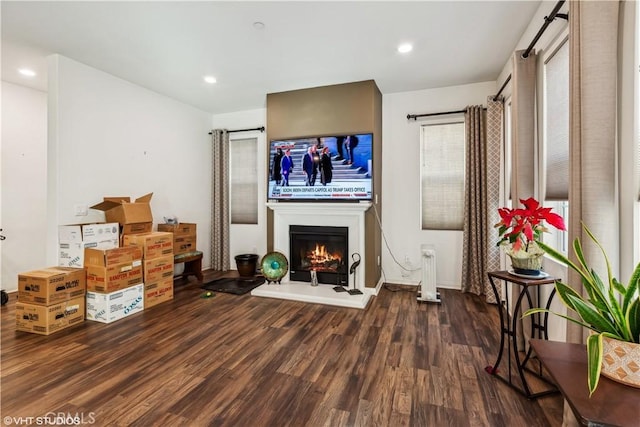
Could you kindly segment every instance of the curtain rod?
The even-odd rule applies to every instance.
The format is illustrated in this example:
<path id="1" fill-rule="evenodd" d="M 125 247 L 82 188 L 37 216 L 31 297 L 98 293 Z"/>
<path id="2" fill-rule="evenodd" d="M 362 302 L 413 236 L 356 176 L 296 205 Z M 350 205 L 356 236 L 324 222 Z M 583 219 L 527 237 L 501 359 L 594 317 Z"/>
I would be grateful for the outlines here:
<path id="1" fill-rule="evenodd" d="M 495 102 L 504 90 L 511 79 L 512 75 L 510 73 L 509 75 L 499 90 L 497 94 L 493 97 L 493 101 Z"/>
<path id="2" fill-rule="evenodd" d="M 556 17 L 568 20 L 568 15 L 558 13 L 560 9 L 565 2 L 565 0 L 560 0 L 556 5 L 549 16 L 544 17 L 545 22 L 540 29 L 525 51 L 522 55 L 523 58 L 527 58 L 537 42 L 540 38 L 549 25 L 554 21 Z"/>
<path id="3" fill-rule="evenodd" d="M 540 29 L 525 51 L 522 55 L 523 58 L 527 58 L 537 42 L 550 24 L 553 21 L 557 18 L 568 20 L 568 14 L 559 13 L 560 8 L 561 8 L 565 1 L 566 0 L 560 0 L 555 6 L 550 15 L 544 17 L 545 22 Z M 498 98 L 506 87 L 511 79 L 512 75 L 510 73 L 509 75 L 499 90 L 497 94 L 493 97 L 493 101 L 497 101 Z"/>
<path id="4" fill-rule="evenodd" d="M 407 114 L 406 118 L 408 120 L 412 119 L 417 120 L 418 117 L 436 116 L 454 114 L 465 113 L 467 109 L 463 109 L 463 110 L 452 111 L 442 112 L 433 113 L 415 114 Z M 486 107 L 483 107 L 483 110 L 486 110 Z"/>
<path id="5" fill-rule="evenodd" d="M 258 131 L 263 132 L 265 131 L 265 127 L 264 126 L 260 126 L 262 127 L 244 129 L 230 130 L 226 131 L 229 133 L 241 132 L 254 131 Z M 210 135 L 214 132 L 212 131 L 211 130 L 208 134 Z"/>

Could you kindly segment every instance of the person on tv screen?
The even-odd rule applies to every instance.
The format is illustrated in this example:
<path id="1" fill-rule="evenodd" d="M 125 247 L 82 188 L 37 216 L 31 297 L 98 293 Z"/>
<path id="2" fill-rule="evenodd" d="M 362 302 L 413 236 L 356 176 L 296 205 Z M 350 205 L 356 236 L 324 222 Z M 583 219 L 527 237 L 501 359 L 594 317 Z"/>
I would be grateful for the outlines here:
<path id="1" fill-rule="evenodd" d="M 338 155 L 337 160 L 344 160 L 344 146 L 346 137 L 342 136 L 337 136 L 336 139 L 336 147 Z"/>
<path id="2" fill-rule="evenodd" d="M 316 146 L 314 144 L 308 148 L 306 153 L 303 158 L 303 169 L 306 175 L 305 186 L 314 186 L 317 178 L 319 164 L 320 162 L 320 157 L 317 152 Z"/>
<path id="3" fill-rule="evenodd" d="M 290 149 L 286 149 L 284 156 L 281 161 L 281 165 L 282 183 L 283 186 L 289 186 L 289 176 L 292 171 L 294 167 L 293 161 L 290 155 Z"/>
<path id="4" fill-rule="evenodd" d="M 333 170 L 332 162 L 329 151 L 329 147 L 323 147 L 322 154 L 320 162 L 320 169 L 321 183 L 326 186 L 326 184 L 331 183 L 332 179 L 332 168 Z"/>
<path id="5" fill-rule="evenodd" d="M 282 180 L 281 163 L 284 155 L 281 148 L 279 146 L 274 155 L 272 169 L 272 173 L 271 178 L 275 181 L 276 185 L 280 185 Z"/>
<path id="6" fill-rule="evenodd" d="M 354 150 L 357 146 L 359 141 L 357 136 L 356 135 L 352 135 L 348 137 L 348 142 L 346 143 L 349 159 L 347 163 L 349 164 L 353 164 L 354 162 Z"/>

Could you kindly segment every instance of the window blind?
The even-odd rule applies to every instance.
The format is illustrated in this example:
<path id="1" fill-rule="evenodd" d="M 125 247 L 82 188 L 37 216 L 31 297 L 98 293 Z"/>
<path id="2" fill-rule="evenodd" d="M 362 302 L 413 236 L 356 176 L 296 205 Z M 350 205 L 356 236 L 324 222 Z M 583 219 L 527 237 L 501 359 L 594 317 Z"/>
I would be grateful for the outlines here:
<path id="1" fill-rule="evenodd" d="M 257 160 L 256 156 L 257 146 L 257 138 L 232 140 L 230 144 L 230 179 L 230 198 L 231 220 L 231 224 L 257 224 L 258 220 L 258 195 L 257 172 Z"/>
<path id="2" fill-rule="evenodd" d="M 565 41 L 546 62 L 544 68 L 545 83 L 544 88 L 545 110 L 545 176 L 546 180 L 545 187 L 545 199 L 559 201 L 568 200 L 569 182 L 569 44 Z"/>
<path id="3" fill-rule="evenodd" d="M 424 125 L 421 129 L 422 152 L 421 157 L 421 185 L 422 229 L 461 230 L 463 226 L 464 204 L 464 181 L 465 135 L 464 119 L 451 123 L 445 123 Z"/>

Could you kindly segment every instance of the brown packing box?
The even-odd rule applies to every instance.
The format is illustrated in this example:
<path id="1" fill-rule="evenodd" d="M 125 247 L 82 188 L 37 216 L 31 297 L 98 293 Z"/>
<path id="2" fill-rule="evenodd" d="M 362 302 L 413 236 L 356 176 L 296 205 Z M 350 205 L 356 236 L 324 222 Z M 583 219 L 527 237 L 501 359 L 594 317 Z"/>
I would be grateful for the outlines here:
<path id="1" fill-rule="evenodd" d="M 117 222 L 122 226 L 141 223 L 152 223 L 153 221 L 150 203 L 153 193 L 149 193 L 131 202 L 129 197 L 104 197 L 102 202 L 91 207 L 91 209 L 103 210 L 105 213 L 106 222 Z"/>
<path id="2" fill-rule="evenodd" d="M 142 248 L 135 246 L 130 246 L 111 249 L 95 249 L 89 248 L 85 249 L 85 254 L 86 286 L 88 291 L 109 293 L 132 286 L 137 284 L 142 283 Z"/>
<path id="3" fill-rule="evenodd" d="M 168 279 L 173 280 L 174 266 L 174 258 L 173 254 L 151 259 L 144 259 L 143 264 L 143 279 L 144 283 L 153 283 Z"/>
<path id="4" fill-rule="evenodd" d="M 94 292 L 109 293 L 124 289 L 143 282 L 142 269 L 142 260 L 138 260 L 107 266 L 86 266 L 87 287 L 87 291 Z"/>
<path id="5" fill-rule="evenodd" d="M 173 278 L 171 278 L 158 282 L 144 285 L 144 308 L 146 309 L 166 301 L 172 300 L 174 295 Z"/>
<path id="6" fill-rule="evenodd" d="M 141 260 L 143 255 L 141 247 L 135 246 L 128 246 L 124 247 L 109 249 L 102 249 L 86 248 L 84 256 L 85 260 L 84 262 L 85 266 L 99 266 L 103 267 Z"/>
<path id="7" fill-rule="evenodd" d="M 157 224 L 158 231 L 168 232 L 172 232 L 174 235 L 174 237 L 185 236 L 196 236 L 196 223 L 180 223 L 178 224 Z"/>
<path id="8" fill-rule="evenodd" d="M 194 251 L 196 251 L 196 236 L 183 236 L 179 237 L 174 237 L 174 243 L 173 241 L 174 251 L 174 255 L 178 255 Z"/>
<path id="9" fill-rule="evenodd" d="M 85 315 L 85 300 L 84 295 L 72 299 L 48 306 L 34 304 L 18 301 L 15 306 L 16 324 L 16 330 L 44 335 L 48 335 L 84 321 Z"/>
<path id="10" fill-rule="evenodd" d="M 134 234 L 147 233 L 152 231 L 152 222 L 147 222 L 145 223 L 139 223 L 125 224 L 121 226 L 121 235 Z"/>
<path id="11" fill-rule="evenodd" d="M 134 245 L 142 248 L 143 256 L 146 259 L 151 259 L 160 257 L 166 255 L 173 254 L 173 234 L 166 232 L 152 232 L 148 233 L 127 235 L 123 236 L 123 247 Z"/>
<path id="12" fill-rule="evenodd" d="M 86 288 L 86 277 L 84 269 L 80 268 L 66 267 L 60 267 L 57 266 L 18 274 L 18 301 L 41 305 L 49 305 L 79 297 L 84 296 Z"/>

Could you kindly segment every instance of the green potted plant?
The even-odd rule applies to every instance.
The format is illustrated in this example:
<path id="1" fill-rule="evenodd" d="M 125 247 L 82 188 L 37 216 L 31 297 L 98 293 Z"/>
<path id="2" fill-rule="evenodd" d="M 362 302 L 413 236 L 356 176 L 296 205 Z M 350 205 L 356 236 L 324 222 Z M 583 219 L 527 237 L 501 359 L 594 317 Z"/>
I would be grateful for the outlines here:
<path id="1" fill-rule="evenodd" d="M 574 240 L 573 247 L 578 263 L 574 263 L 561 253 L 542 242 L 538 242 L 539 247 L 552 257 L 565 264 L 580 275 L 585 296 L 559 280 L 555 283 L 555 288 L 563 304 L 577 313 L 580 319 L 576 319 L 544 309 L 538 308 L 527 310 L 523 316 L 541 312 L 550 312 L 582 326 L 592 331 L 587 340 L 588 384 L 590 395 L 595 391 L 601 374 L 619 382 L 640 388 L 640 263 L 636 266 L 628 283 L 625 285 L 612 276 L 610 262 L 603 247 L 583 223 L 584 230 L 599 248 L 604 257 L 607 270 L 607 283 L 603 282 L 599 275 L 587 264 L 579 239 Z"/>
<path id="2" fill-rule="evenodd" d="M 558 214 L 551 212 L 552 208 L 544 208 L 534 197 L 519 201 L 525 208 L 499 208 L 498 213 L 501 219 L 496 225 L 500 239 L 496 245 L 504 247 L 506 253 L 511 259 L 514 273 L 535 276 L 540 273 L 544 252 L 538 245 L 541 239 L 542 233 L 548 231 L 544 222 L 560 230 L 566 230 L 563 218 Z"/>

